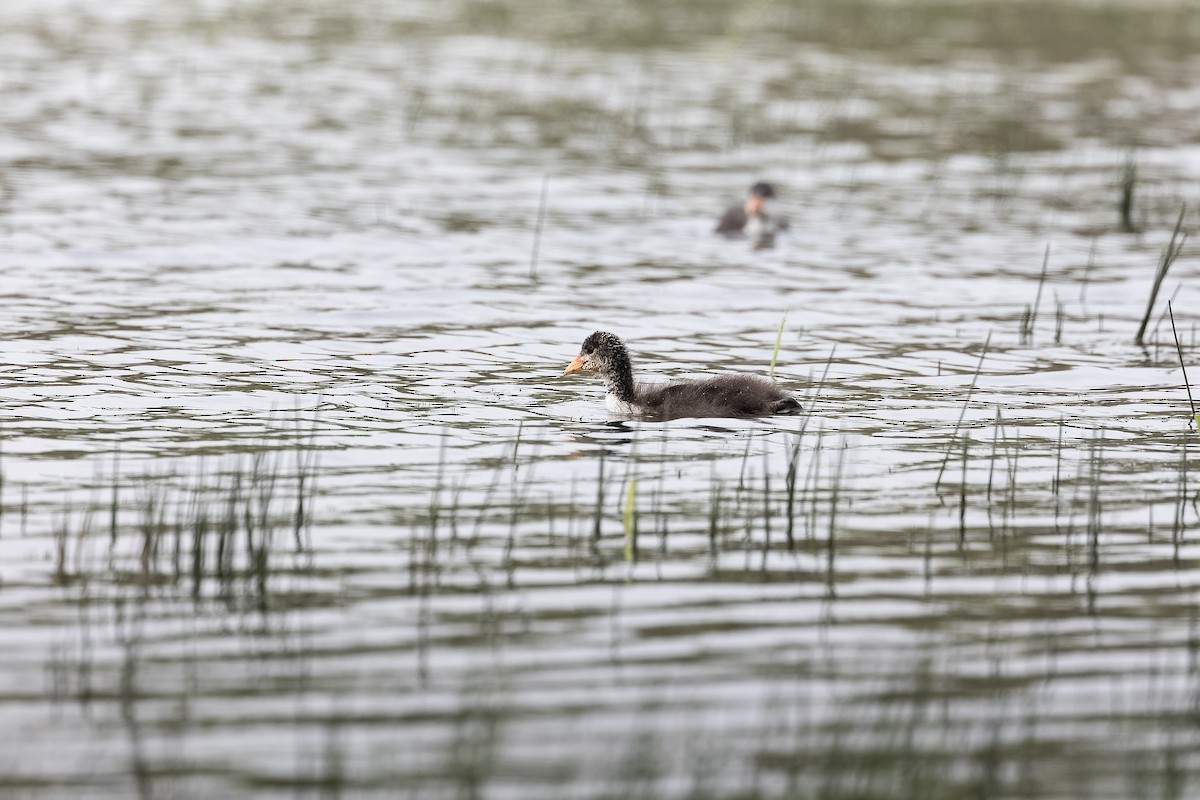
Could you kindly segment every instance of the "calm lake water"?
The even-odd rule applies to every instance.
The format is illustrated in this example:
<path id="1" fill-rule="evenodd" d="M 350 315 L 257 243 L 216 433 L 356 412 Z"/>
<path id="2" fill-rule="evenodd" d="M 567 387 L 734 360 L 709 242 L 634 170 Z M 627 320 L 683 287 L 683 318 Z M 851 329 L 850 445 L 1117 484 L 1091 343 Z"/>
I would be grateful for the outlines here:
<path id="1" fill-rule="evenodd" d="M 1163 251 L 1196 227 L 1200 195 L 1200 12 L 1195 3 L 817 0 L 802 3 L 320 2 L 314 0 L 8 0 L 0 6 L 0 632 L 0 795 L 17 798 L 377 797 L 382 798 L 1185 798 L 1200 795 L 1200 585 L 1195 434 L 1179 358 L 1198 375 L 1196 246 L 1186 241 L 1153 306 L 1143 346 L 1134 343 Z M 757 420 L 609 421 L 598 379 L 559 376 L 589 332 L 607 328 L 627 340 L 639 369 L 666 379 L 724 372 L 767 374 L 782 322 L 775 379 L 803 400 L 806 415 Z M 717 215 L 760 177 L 774 181 L 793 228 L 769 251 L 711 235 Z"/>

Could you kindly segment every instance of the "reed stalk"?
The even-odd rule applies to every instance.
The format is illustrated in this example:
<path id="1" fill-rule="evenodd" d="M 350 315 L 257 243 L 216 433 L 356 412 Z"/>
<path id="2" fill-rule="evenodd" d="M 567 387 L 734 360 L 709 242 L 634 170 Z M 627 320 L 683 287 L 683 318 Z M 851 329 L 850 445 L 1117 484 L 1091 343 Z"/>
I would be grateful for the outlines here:
<path id="1" fill-rule="evenodd" d="M 780 350 L 782 337 L 787 317 L 787 312 L 785 311 L 782 317 L 777 333 L 769 369 L 769 379 L 774 382 L 775 369 L 778 355 Z"/>
<path id="2" fill-rule="evenodd" d="M 1180 254 L 1188 236 L 1181 233 L 1187 207 L 1184 203 L 1181 208 L 1169 242 L 1160 259 L 1158 269 L 1151 290 L 1144 315 L 1135 337 L 1135 344 L 1143 346 L 1144 335 L 1150 319 L 1157 296 L 1168 271 Z"/>

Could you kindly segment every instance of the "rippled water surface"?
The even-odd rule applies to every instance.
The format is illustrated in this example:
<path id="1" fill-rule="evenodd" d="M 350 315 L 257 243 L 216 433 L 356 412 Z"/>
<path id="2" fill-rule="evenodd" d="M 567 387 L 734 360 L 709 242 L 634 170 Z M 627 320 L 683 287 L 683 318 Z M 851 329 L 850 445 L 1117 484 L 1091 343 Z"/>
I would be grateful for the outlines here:
<path id="1" fill-rule="evenodd" d="M 1140 347 L 1134 341 L 1163 251 L 1195 228 L 1200 196 L 1200 14 L 1193 3 L 833 2 L 780 3 L 354 2 L 8 0 L 0 8 L 0 476 L 0 787 L 10 797 L 784 798 L 1193 797 L 1200 793 L 1200 653 L 1195 442 L 1181 365 L 1196 362 L 1196 249 L 1186 241 L 1163 282 Z M 650 423 L 607 419 L 599 380 L 559 374 L 593 329 L 617 331 L 643 371 L 668 379 L 727 371 L 767 374 L 782 322 L 774 378 L 804 402 L 802 417 Z M 760 177 L 774 181 L 792 229 L 769 251 L 711 235 L 717 214 Z"/>

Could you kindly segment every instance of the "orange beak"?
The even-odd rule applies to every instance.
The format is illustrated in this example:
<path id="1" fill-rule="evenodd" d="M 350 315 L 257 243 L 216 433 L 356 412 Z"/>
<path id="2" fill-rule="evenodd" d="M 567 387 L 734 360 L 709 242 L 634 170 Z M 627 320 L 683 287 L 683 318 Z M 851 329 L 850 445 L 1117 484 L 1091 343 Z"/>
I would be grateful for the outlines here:
<path id="1" fill-rule="evenodd" d="M 746 200 L 745 208 L 747 215 L 752 216 L 762 213 L 763 209 L 763 199 L 757 195 L 752 195 Z"/>
<path id="2" fill-rule="evenodd" d="M 576 356 L 571 363 L 567 366 L 562 375 L 567 375 L 582 371 L 584 368 L 584 364 L 582 356 Z"/>

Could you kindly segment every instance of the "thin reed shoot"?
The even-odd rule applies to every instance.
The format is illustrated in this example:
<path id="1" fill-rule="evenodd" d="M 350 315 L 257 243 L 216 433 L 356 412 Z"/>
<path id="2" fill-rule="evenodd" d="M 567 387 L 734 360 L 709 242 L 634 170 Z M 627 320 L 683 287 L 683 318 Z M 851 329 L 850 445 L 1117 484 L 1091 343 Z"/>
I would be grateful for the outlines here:
<path id="1" fill-rule="evenodd" d="M 1174 318 L 1172 304 L 1168 300 L 1168 309 L 1174 341 L 1181 368 L 1184 385 L 1188 397 L 1192 423 L 1200 430 L 1200 418 L 1198 418 L 1196 408 L 1190 388 L 1190 382 L 1187 377 L 1186 368 Z"/>
<path id="2" fill-rule="evenodd" d="M 1127 158 L 1123 168 L 1120 183 L 1120 192 L 1118 206 L 1121 232 L 1134 233 L 1137 229 L 1133 220 L 1134 203 L 1138 172 L 1136 162 L 1131 153 Z"/>
<path id="3" fill-rule="evenodd" d="M 778 329 L 770 364 L 769 375 L 769 379 L 774 382 L 775 369 L 778 355 L 780 350 L 782 338 L 787 318 L 786 310 L 783 315 Z"/>
<path id="4" fill-rule="evenodd" d="M 549 182 L 549 174 L 543 177 L 535 227 L 530 260 L 530 279 L 536 281 L 540 254 L 540 247 L 543 229 L 546 216 Z"/>
<path id="5" fill-rule="evenodd" d="M 1048 264 L 1051 247 L 1047 243 L 1044 253 L 1043 261 L 1034 302 L 1032 307 L 1027 306 L 1022 316 L 1020 330 L 1021 340 L 1026 341 L 1031 340 L 1040 305 L 1040 301 L 1047 276 Z"/>
<path id="6" fill-rule="evenodd" d="M 940 488 L 942 479 L 962 425 L 973 393 L 976 387 L 990 344 L 991 332 L 989 331 L 981 352 L 977 365 L 967 392 L 959 418 L 956 424 L 951 438 L 947 443 L 943 459 L 934 485 L 935 491 Z"/>
<path id="7" fill-rule="evenodd" d="M 1182 204 L 1181 208 L 1169 242 L 1160 259 L 1158 268 L 1152 286 L 1143 318 L 1135 336 L 1135 343 L 1140 346 L 1144 344 L 1143 339 L 1162 283 L 1167 273 L 1180 254 L 1187 240 L 1187 234 L 1181 232 L 1187 208 L 1186 204 Z"/>

